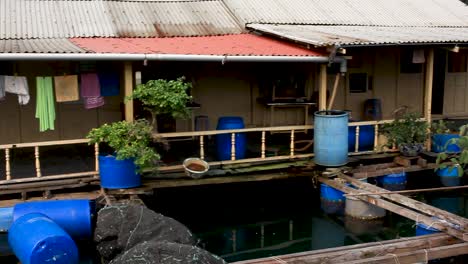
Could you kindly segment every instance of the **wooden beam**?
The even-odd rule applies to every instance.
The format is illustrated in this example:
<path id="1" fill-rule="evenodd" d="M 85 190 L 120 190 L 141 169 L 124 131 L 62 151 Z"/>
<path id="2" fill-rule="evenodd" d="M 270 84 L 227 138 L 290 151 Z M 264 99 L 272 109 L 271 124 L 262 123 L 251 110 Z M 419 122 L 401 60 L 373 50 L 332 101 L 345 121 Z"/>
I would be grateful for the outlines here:
<path id="1" fill-rule="evenodd" d="M 124 65 L 124 96 L 130 96 L 133 92 L 133 77 L 132 62 L 125 62 Z M 133 100 L 127 100 L 129 101 L 125 101 L 125 120 L 129 122 L 133 122 L 134 120 L 134 115 Z"/>
<path id="2" fill-rule="evenodd" d="M 322 64 L 320 65 L 319 84 L 319 110 L 326 110 L 327 104 L 326 106 L 327 100 L 327 94 L 326 96 L 327 88 L 327 66 L 326 64 Z"/>
<path id="3" fill-rule="evenodd" d="M 431 124 L 432 98 L 433 81 L 434 69 L 434 50 L 435 49 L 431 48 L 428 50 L 428 54 L 426 63 L 425 78 L 424 101 L 424 117 L 427 121 L 429 125 Z M 429 151 L 430 147 L 430 139 L 428 139 L 426 143 L 426 147 Z"/>
<path id="4" fill-rule="evenodd" d="M 443 187 L 434 188 L 418 189 L 406 190 L 396 191 L 376 192 L 372 192 L 356 194 L 347 194 L 344 196 L 353 196 L 372 195 L 391 194 L 398 194 L 417 193 L 425 192 L 442 191 L 453 190 L 460 189 L 464 189 L 468 188 L 468 184 L 463 186 L 459 186 Z"/>

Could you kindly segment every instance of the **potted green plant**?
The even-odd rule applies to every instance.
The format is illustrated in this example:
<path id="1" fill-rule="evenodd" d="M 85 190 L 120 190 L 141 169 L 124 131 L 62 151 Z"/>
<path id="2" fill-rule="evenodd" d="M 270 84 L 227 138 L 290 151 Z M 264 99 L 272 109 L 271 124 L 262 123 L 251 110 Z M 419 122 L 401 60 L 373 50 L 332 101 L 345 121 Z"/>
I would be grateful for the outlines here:
<path id="1" fill-rule="evenodd" d="M 157 132 L 157 124 L 156 119 L 158 115 L 168 115 L 174 118 L 185 118 L 189 116 L 190 111 L 187 105 L 191 100 L 193 98 L 186 92 L 192 87 L 191 83 L 185 81 L 185 77 L 180 77 L 175 80 L 167 80 L 163 79 L 151 80 L 144 84 L 138 84 L 132 95 L 127 97 L 126 100 L 138 99 L 143 104 L 144 108 L 150 112 L 152 116 L 152 125 Z"/>
<path id="2" fill-rule="evenodd" d="M 433 152 L 439 153 L 444 152 L 448 152 L 455 153 L 460 151 L 459 147 L 455 144 L 447 144 L 447 142 L 453 138 L 457 138 L 459 137 L 458 133 L 455 133 L 448 127 L 453 126 L 454 122 L 441 120 L 431 122 L 431 137 L 432 141 L 431 148 Z"/>
<path id="3" fill-rule="evenodd" d="M 158 154 L 150 145 L 152 141 L 152 128 L 147 120 L 141 119 L 133 122 L 121 121 L 103 125 L 90 131 L 86 137 L 90 140 L 88 144 L 100 144 L 105 145 L 111 149 L 111 153 L 103 153 L 99 155 L 99 166 L 101 185 L 102 187 L 111 189 L 130 188 L 139 186 L 141 183 L 139 172 L 148 167 L 156 166 L 159 156 Z"/>
<path id="4" fill-rule="evenodd" d="M 468 162 L 468 125 L 462 125 L 460 129 L 459 137 L 451 139 L 445 145 L 451 144 L 455 144 L 460 149 L 460 153 L 451 153 L 443 152 L 438 154 L 436 162 L 438 166 L 436 169 L 438 176 L 440 176 L 442 184 L 446 186 L 455 186 L 460 184 L 460 178 L 464 175 Z"/>
<path id="5" fill-rule="evenodd" d="M 399 118 L 398 118 L 391 122 L 392 123 L 384 124 L 381 128 L 381 133 L 387 137 L 388 141 L 388 146 L 397 146 L 402 154 L 402 155 L 407 156 L 417 156 L 424 148 L 424 142 L 426 141 L 428 133 L 428 126 L 427 122 L 419 119 L 419 115 L 415 113 L 408 113 Z"/>

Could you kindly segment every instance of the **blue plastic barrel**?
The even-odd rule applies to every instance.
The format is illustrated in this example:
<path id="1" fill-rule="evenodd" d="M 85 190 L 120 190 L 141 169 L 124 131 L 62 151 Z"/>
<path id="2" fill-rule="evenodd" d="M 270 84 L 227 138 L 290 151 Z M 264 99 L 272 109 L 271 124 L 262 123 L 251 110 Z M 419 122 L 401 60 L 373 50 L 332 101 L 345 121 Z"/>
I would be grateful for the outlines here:
<path id="1" fill-rule="evenodd" d="M 462 178 L 458 176 L 458 169 L 455 167 L 449 168 L 451 167 L 447 167 L 442 169 L 437 169 L 436 173 L 439 177 L 442 184 L 443 185 L 447 187 L 455 186 L 459 186 L 460 184 L 460 178 Z"/>
<path id="2" fill-rule="evenodd" d="M 51 219 L 67 232 L 71 236 L 76 239 L 89 239 L 92 235 L 92 218 L 95 209 L 94 204 L 89 200 L 56 200 L 54 201 L 38 201 L 21 203 L 14 206 L 13 213 L 13 221 L 16 221 L 24 215 L 32 213 L 40 213 L 45 215 Z"/>
<path id="3" fill-rule="evenodd" d="M 136 172 L 137 168 L 134 163 L 132 159 L 118 160 L 114 156 L 110 155 L 105 156 L 101 155 L 99 157 L 99 163 L 100 181 L 101 187 L 109 189 L 121 189 L 139 187 L 141 184 L 141 179 L 140 175 Z"/>
<path id="4" fill-rule="evenodd" d="M 455 138 L 459 138 L 461 137 L 457 134 L 434 134 L 432 137 L 432 143 L 431 147 L 432 151 L 438 153 L 442 152 L 455 153 L 459 153 L 460 149 L 458 145 L 456 144 L 447 144 L 448 141 Z"/>
<path id="5" fill-rule="evenodd" d="M 374 142 L 375 130 L 373 125 L 365 125 L 363 126 L 359 126 L 359 146 L 358 151 L 368 151 L 373 150 L 374 146 Z M 348 129 L 348 151 L 353 152 L 355 151 L 356 137 L 355 138 L 356 130 L 356 126 L 350 126 Z"/>
<path id="6" fill-rule="evenodd" d="M 46 263 L 63 264 L 73 264 L 78 263 L 78 250 L 76 245 L 72 238 L 57 224 L 45 215 L 37 213 L 31 213 L 23 216 L 14 221 L 8 233 L 8 242 L 13 251 L 22 264 L 42 264 Z"/>
<path id="7" fill-rule="evenodd" d="M 13 221 L 13 207 L 6 207 L 4 208 L 0 208 L 0 232 L 4 232 L 8 231 L 8 230 L 11 225 Z"/>
<path id="8" fill-rule="evenodd" d="M 322 183 L 320 187 L 320 195 L 321 207 L 324 212 L 328 214 L 342 213 L 344 212 L 345 200 L 344 193 L 328 185 Z"/>
<path id="9" fill-rule="evenodd" d="M 328 185 L 322 183 L 321 186 L 320 190 L 321 198 L 322 198 L 333 201 L 342 200 L 344 201 L 345 197 L 343 196 L 344 194 L 343 192 L 336 189 Z"/>
<path id="10" fill-rule="evenodd" d="M 226 134 L 222 134 L 216 135 L 216 142 L 218 158 L 220 160 L 231 160 L 231 150 L 232 146 L 231 141 L 231 132 Z M 218 118 L 217 130 L 241 129 L 245 127 L 242 117 L 230 116 L 222 117 Z M 236 133 L 235 138 L 235 154 L 236 159 L 243 159 L 246 155 L 247 145 L 246 140 L 247 142 L 246 133 Z"/>
<path id="11" fill-rule="evenodd" d="M 319 165 L 332 167 L 345 165 L 348 161 L 348 112 L 333 110 L 327 111 L 317 111 L 314 115 L 314 143 L 315 163 Z"/>
<path id="12" fill-rule="evenodd" d="M 430 227 L 422 223 L 417 223 L 416 228 L 416 236 L 420 236 L 424 235 L 433 234 L 441 231 L 432 227 Z"/>
<path id="13" fill-rule="evenodd" d="M 378 177 L 381 179 L 379 179 L 384 188 L 391 191 L 397 191 L 404 190 L 406 186 L 407 181 L 407 177 L 405 172 L 400 172 L 402 173 L 397 173 L 385 175 L 386 176 Z"/>

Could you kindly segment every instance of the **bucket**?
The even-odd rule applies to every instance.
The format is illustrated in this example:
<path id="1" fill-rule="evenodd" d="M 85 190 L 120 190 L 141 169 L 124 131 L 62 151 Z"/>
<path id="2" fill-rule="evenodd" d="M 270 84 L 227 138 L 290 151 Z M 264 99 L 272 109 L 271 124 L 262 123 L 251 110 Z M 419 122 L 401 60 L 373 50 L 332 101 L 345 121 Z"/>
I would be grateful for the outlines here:
<path id="1" fill-rule="evenodd" d="M 458 169 L 455 167 L 451 168 L 447 167 L 442 169 L 437 169 L 436 173 L 439 177 L 442 185 L 448 187 L 455 186 L 459 186 L 460 184 L 460 178 L 462 178 L 458 176 Z"/>
<path id="2" fill-rule="evenodd" d="M 407 177 L 405 172 L 400 172 L 402 173 L 398 173 L 390 174 L 380 177 L 379 181 L 380 181 L 383 187 L 384 188 L 390 191 L 397 191 L 404 190 L 406 186 L 407 181 Z"/>
<path id="3" fill-rule="evenodd" d="M 109 155 L 105 156 L 101 155 L 99 157 L 99 165 L 100 181 L 101 187 L 109 189 L 121 189 L 137 187 L 141 186 L 141 179 L 140 175 L 136 171 L 136 167 L 132 159 L 117 160 L 115 156 Z"/>
<path id="4" fill-rule="evenodd" d="M 375 130 L 373 125 L 366 125 L 362 126 L 359 126 L 359 146 L 358 151 L 368 151 L 373 150 L 374 146 L 374 142 Z M 353 152 L 355 151 L 356 139 L 355 135 L 356 133 L 356 126 L 350 126 L 348 129 L 348 150 L 349 152 Z"/>
<path id="5" fill-rule="evenodd" d="M 89 239 L 92 235 L 92 216 L 94 212 L 94 206 L 90 200 L 57 200 L 53 201 L 39 201 L 16 204 L 13 210 L 13 221 L 15 221 L 24 215 L 32 213 L 40 213 L 45 215 L 51 219 L 67 232 L 71 236 L 76 239 Z"/>
<path id="6" fill-rule="evenodd" d="M 458 145 L 456 144 L 447 144 L 448 141 L 455 138 L 459 138 L 461 137 L 457 134 L 434 134 L 432 137 L 432 143 L 431 147 L 432 151 L 438 153 L 442 152 L 455 153 L 459 153 L 460 149 Z"/>
<path id="7" fill-rule="evenodd" d="M 218 159 L 221 160 L 231 160 L 231 150 L 232 146 L 231 141 L 231 132 L 226 134 L 222 134 L 216 135 L 216 140 Z M 219 118 L 217 126 L 217 130 L 221 130 L 240 129 L 245 128 L 243 120 L 241 117 L 229 116 Z M 247 147 L 246 141 L 247 141 L 245 133 L 236 133 L 235 138 L 235 159 L 241 159 L 245 158 Z"/>
<path id="8" fill-rule="evenodd" d="M 322 183 L 320 186 L 321 207 L 324 212 L 328 214 L 341 213 L 343 213 L 344 209 L 345 201 L 344 193 L 328 185 Z"/>
<path id="9" fill-rule="evenodd" d="M 386 214 L 386 210 L 377 206 L 371 204 L 351 196 L 347 196 L 346 198 L 345 213 L 346 215 L 360 219 L 369 220 L 380 218 L 384 217 Z"/>
<path id="10" fill-rule="evenodd" d="M 364 106 L 364 119 L 368 121 L 373 120 L 382 120 L 382 104 L 380 99 L 374 99 L 376 98 L 372 99 L 369 99 L 365 101 Z"/>
<path id="11" fill-rule="evenodd" d="M 314 160 L 316 164 L 324 166 L 332 167 L 345 165 L 348 161 L 348 112 L 333 110 L 328 111 L 319 111 L 315 112 L 314 127 L 314 150 L 315 156 Z"/>
<path id="12" fill-rule="evenodd" d="M 416 226 L 416 236 L 420 236 L 424 235 L 433 234 L 441 231 L 432 227 L 430 227 L 422 223 L 417 223 Z"/>
<path id="13" fill-rule="evenodd" d="M 57 224 L 45 215 L 37 213 L 33 213 L 24 215 L 16 220 L 12 225 L 8 233 L 8 242 L 13 251 L 22 264 L 40 264 L 44 263 L 69 264 L 73 264 L 78 263 L 78 250 L 76 245 L 72 238 Z"/>

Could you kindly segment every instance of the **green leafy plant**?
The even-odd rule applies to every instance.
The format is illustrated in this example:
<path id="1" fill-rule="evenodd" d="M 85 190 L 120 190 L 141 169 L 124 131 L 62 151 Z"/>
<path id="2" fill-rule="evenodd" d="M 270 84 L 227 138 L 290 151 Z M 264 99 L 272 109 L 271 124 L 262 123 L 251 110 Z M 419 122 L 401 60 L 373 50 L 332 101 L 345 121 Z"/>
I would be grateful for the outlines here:
<path id="1" fill-rule="evenodd" d="M 140 171 L 144 168 L 154 166 L 159 158 L 158 153 L 149 145 L 152 141 L 152 128 L 147 120 L 141 119 L 133 122 L 121 121 L 103 125 L 90 131 L 86 137 L 90 140 L 89 144 L 101 143 L 105 143 L 115 151 L 116 159 L 120 160 L 129 159 L 133 159 L 135 164 Z"/>
<path id="2" fill-rule="evenodd" d="M 450 121 L 439 120 L 437 121 L 433 121 L 431 124 L 431 129 L 430 129 L 432 134 L 447 134 L 452 132 L 452 130 L 448 127 L 454 124 L 454 122 Z"/>
<path id="3" fill-rule="evenodd" d="M 456 144 L 460 149 L 460 153 L 450 153 L 443 152 L 438 154 L 436 161 L 436 164 L 439 166 L 435 169 L 443 169 L 448 168 L 450 173 L 453 169 L 458 169 L 458 176 L 463 176 L 465 170 L 468 164 L 468 125 L 464 125 L 460 127 L 459 132 L 460 137 L 451 139 L 447 143 L 447 145 L 452 144 Z"/>
<path id="4" fill-rule="evenodd" d="M 427 138 L 428 133 L 428 126 L 427 122 L 419 119 L 419 115 L 415 113 L 407 113 L 401 118 L 395 119 L 392 123 L 384 124 L 381 128 L 381 132 L 387 137 L 389 147 L 394 145 L 399 146 L 402 144 L 407 144 L 424 143 Z"/>
<path id="5" fill-rule="evenodd" d="M 192 87 L 191 83 L 185 82 L 185 77 L 181 77 L 174 80 L 167 80 L 163 79 L 151 80 L 144 84 L 137 85 L 131 96 L 126 97 L 126 100 L 137 99 L 141 101 L 145 108 L 150 111 L 153 117 L 153 126 L 155 123 L 156 114 L 169 114 L 175 118 L 184 118 L 188 117 L 190 112 L 186 105 L 192 98 L 186 91 Z"/>

